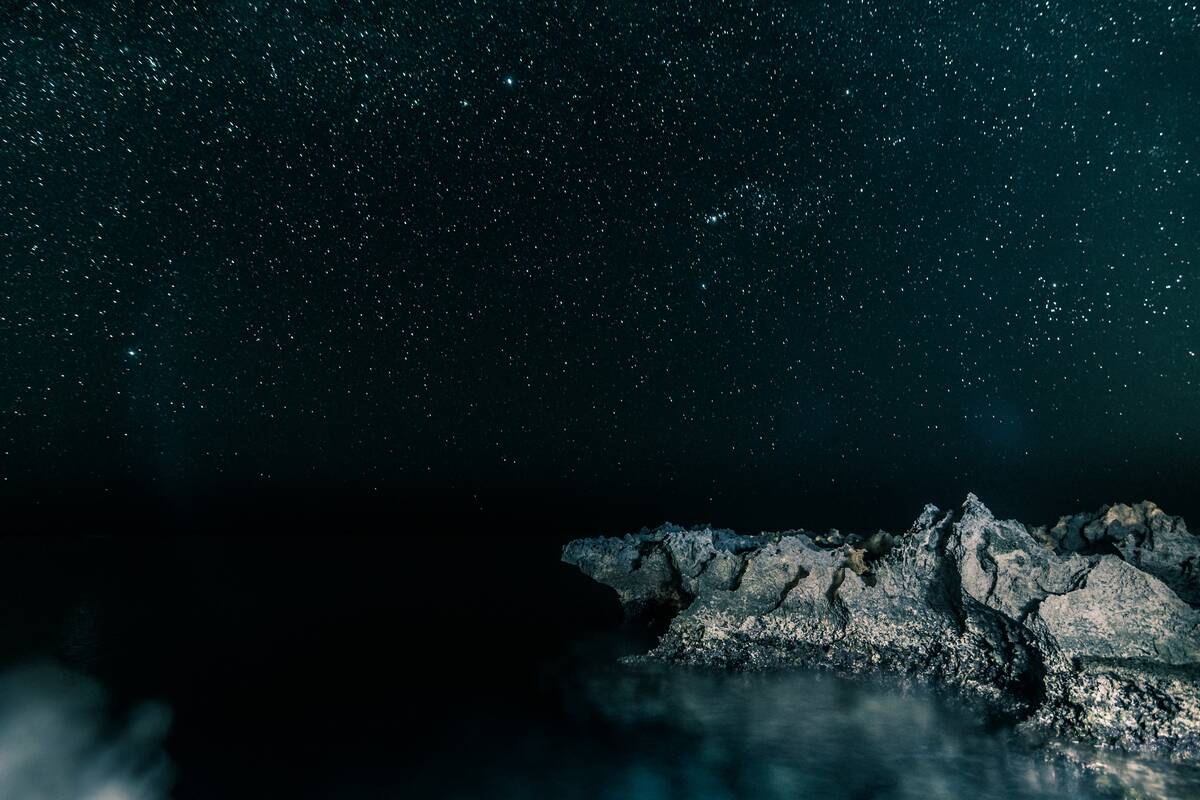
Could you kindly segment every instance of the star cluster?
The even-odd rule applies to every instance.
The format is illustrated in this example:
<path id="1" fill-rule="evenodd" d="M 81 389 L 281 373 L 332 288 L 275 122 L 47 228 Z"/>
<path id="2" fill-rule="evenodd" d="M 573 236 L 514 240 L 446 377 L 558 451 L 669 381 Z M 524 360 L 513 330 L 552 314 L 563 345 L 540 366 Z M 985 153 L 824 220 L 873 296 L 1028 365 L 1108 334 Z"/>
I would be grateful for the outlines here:
<path id="1" fill-rule="evenodd" d="M 0 16 L 0 332 L 0 419 L 4 482 L 159 480 L 175 485 L 246 480 L 557 482 L 718 493 L 756 485 L 775 498 L 856 485 L 927 493 L 988 477 L 1020 487 L 1073 476 L 1121 485 L 1200 467 L 1200 70 L 1197 2 L 876 2 L 747 3 L 213 2 L 33 0 Z"/>

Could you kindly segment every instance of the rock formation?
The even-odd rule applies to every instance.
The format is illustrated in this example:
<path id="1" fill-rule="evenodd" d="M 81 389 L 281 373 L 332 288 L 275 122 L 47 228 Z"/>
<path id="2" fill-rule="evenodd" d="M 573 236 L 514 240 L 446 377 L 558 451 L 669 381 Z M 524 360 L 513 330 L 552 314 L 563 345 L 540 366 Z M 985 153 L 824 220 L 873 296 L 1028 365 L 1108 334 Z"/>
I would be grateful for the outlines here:
<path id="1" fill-rule="evenodd" d="M 1095 513 L 1063 517 L 1056 525 L 1032 528 L 1015 521 L 999 520 L 972 494 L 957 515 L 928 505 L 908 531 L 899 535 L 812 534 L 800 531 L 749 536 L 708 528 L 687 530 L 670 525 L 619 538 L 582 539 L 567 544 L 562 558 L 596 580 L 613 587 L 630 613 L 668 615 L 670 624 L 648 657 L 679 663 L 741 669 L 818 666 L 844 673 L 896 672 L 964 690 L 1027 729 L 1133 751 L 1162 753 L 1177 761 L 1200 762 L 1200 542 L 1200 537 L 1150 503 L 1108 506 Z"/>

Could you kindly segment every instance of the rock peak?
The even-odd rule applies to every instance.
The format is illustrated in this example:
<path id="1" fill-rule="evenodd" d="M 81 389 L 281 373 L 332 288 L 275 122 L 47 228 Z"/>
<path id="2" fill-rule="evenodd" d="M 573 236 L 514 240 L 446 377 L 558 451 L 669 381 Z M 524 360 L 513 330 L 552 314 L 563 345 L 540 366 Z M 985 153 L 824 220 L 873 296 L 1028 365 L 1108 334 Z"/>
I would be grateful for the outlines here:
<path id="1" fill-rule="evenodd" d="M 976 494 L 972 493 L 968 493 L 961 507 L 963 511 L 964 516 L 975 516 L 987 518 L 993 518 L 994 516 L 990 510 Z"/>

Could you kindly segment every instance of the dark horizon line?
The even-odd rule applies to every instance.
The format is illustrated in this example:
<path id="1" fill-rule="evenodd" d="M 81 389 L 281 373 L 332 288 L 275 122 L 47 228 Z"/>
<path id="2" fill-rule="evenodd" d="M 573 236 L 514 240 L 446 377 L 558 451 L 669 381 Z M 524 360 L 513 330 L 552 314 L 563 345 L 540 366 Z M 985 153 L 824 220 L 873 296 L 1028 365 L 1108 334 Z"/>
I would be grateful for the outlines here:
<path id="1" fill-rule="evenodd" d="M 0 487 L 1 535 L 46 534 L 330 534 L 479 536 L 525 534 L 565 540 L 582 536 L 619 535 L 670 522 L 688 527 L 710 525 L 750 533 L 768 530 L 905 530 L 929 501 L 944 509 L 955 509 L 972 490 L 1001 518 L 1015 518 L 1027 524 L 1050 524 L 1063 515 L 1095 511 L 1109 503 L 1155 502 L 1169 514 L 1193 520 L 1200 511 L 1184 486 L 1165 487 L 1161 497 L 1130 496 L 1102 484 L 1035 493 L 1020 487 L 971 487 L 934 497 L 914 486 L 796 487 L 792 493 L 780 492 L 780 487 L 632 486 L 584 486 L 567 481 L 451 483 L 432 480 L 424 482 L 237 482 L 181 487 L 158 483 L 123 482 Z"/>

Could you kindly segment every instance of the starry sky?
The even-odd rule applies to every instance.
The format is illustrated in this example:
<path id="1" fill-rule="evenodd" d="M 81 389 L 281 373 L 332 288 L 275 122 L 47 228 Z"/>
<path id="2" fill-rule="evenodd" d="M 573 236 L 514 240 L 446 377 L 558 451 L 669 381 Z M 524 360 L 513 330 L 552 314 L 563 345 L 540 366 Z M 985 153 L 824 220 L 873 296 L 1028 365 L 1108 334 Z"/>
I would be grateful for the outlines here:
<path id="1" fill-rule="evenodd" d="M 970 488 L 1015 514 L 1026 504 L 1061 512 L 1142 496 L 1186 512 L 1200 476 L 1200 8 L 1193 0 L 634 2 L 9 0 L 0 16 L 0 483 L 9 495 L 52 487 L 144 486 L 175 494 L 231 486 L 356 485 L 379 491 L 427 486 L 524 491 L 565 487 L 629 498 L 663 498 L 728 524 L 808 520 L 822 504 L 904 502 L 896 522 L 910 519 L 925 499 L 951 504 Z"/>

